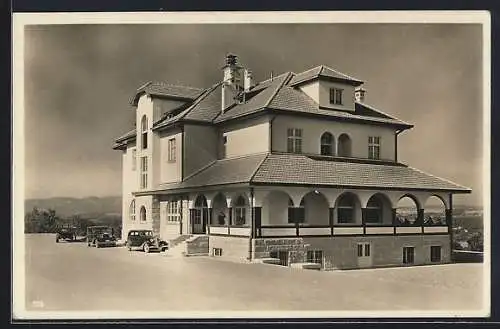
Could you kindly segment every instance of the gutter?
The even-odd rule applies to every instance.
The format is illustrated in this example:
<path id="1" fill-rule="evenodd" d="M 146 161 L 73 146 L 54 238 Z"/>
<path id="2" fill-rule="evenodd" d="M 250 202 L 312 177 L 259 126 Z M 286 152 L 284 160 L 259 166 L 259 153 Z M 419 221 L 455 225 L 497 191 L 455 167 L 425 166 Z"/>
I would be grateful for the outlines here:
<path id="1" fill-rule="evenodd" d="M 400 133 L 404 131 L 405 130 L 396 130 L 395 135 L 395 148 L 394 161 L 397 162 L 398 162 L 398 140 L 397 138 Z"/>

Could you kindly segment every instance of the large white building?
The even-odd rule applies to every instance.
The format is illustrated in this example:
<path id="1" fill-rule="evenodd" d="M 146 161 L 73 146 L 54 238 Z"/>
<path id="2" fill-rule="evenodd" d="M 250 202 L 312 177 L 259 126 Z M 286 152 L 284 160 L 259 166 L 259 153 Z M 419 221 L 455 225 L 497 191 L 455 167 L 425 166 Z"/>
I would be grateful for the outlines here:
<path id="1" fill-rule="evenodd" d="M 279 258 L 283 263 L 304 262 L 320 262 L 325 269 L 450 262 L 451 248 L 452 194 L 457 193 L 470 193 L 470 189 L 426 173 L 398 161 L 398 135 L 413 126 L 366 104 L 363 82 L 324 66 L 319 66 L 298 74 L 288 72 L 255 84 L 250 71 L 239 65 L 235 55 L 227 55 L 220 82 L 204 89 L 151 82 L 139 88 L 131 101 L 136 114 L 136 125 L 131 131 L 116 139 L 114 148 L 123 152 L 123 237 L 134 228 L 150 228 L 169 241 L 183 235 L 199 235 L 208 240 L 208 253 L 237 260 L 251 260 L 270 257 Z M 439 197 L 445 210 L 440 221 L 439 214 L 433 214 L 435 220 L 427 220 L 425 205 L 430 196 Z M 414 200 L 415 215 L 397 215 L 398 202 L 403 198 Z"/>

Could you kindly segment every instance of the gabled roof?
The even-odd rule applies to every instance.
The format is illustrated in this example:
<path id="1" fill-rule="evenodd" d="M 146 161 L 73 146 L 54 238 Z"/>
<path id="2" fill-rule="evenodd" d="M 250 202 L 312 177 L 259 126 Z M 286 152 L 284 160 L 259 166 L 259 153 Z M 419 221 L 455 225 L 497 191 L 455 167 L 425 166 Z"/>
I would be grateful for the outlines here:
<path id="1" fill-rule="evenodd" d="M 134 129 L 130 131 L 115 139 L 114 143 L 112 148 L 116 150 L 126 148 L 127 142 L 130 141 L 135 140 L 136 138 L 136 130 Z"/>
<path id="2" fill-rule="evenodd" d="M 268 105 L 268 108 L 278 110 L 293 112 L 297 112 L 348 120 L 360 120 L 366 122 L 391 124 L 405 128 L 412 128 L 411 124 L 390 116 L 373 108 L 361 103 L 355 103 L 355 111 L 351 112 L 329 109 L 320 108 L 318 104 L 304 93 L 297 89 L 289 86 L 283 86 Z"/>
<path id="3" fill-rule="evenodd" d="M 227 110 L 222 114 L 217 117 L 214 121 L 216 123 L 244 116 L 261 111 L 265 110 L 276 94 L 280 89 L 288 80 L 291 76 L 291 72 L 287 72 L 278 76 L 271 81 L 267 81 L 268 86 L 264 88 L 254 96 L 242 104 L 237 104 Z"/>
<path id="4" fill-rule="evenodd" d="M 141 95 L 145 93 L 149 95 L 152 95 L 160 97 L 168 97 L 182 100 L 191 101 L 195 99 L 200 96 L 203 91 L 203 89 L 185 86 L 175 85 L 169 84 L 162 82 L 149 82 L 138 88 L 134 96 L 130 102 L 133 106 L 137 106 L 138 101 Z"/>
<path id="5" fill-rule="evenodd" d="M 160 185 L 157 191 L 173 190 L 191 188 L 201 188 L 210 186 L 234 184 L 263 185 L 290 185 L 341 188 L 352 188 L 392 190 L 403 190 L 443 191 L 461 193 L 471 193 L 470 189 L 447 180 L 423 172 L 400 163 L 374 162 L 361 161 L 355 162 L 332 158 L 322 158 L 298 154 L 267 153 L 250 155 L 242 157 L 218 160 L 179 183 Z"/>
<path id="6" fill-rule="evenodd" d="M 363 81 L 345 74 L 337 71 L 331 68 L 324 65 L 321 65 L 316 67 L 300 73 L 295 75 L 293 79 L 289 83 L 290 86 L 294 86 L 316 79 L 320 77 L 339 81 L 346 82 L 352 85 L 357 86 L 363 84 Z"/>

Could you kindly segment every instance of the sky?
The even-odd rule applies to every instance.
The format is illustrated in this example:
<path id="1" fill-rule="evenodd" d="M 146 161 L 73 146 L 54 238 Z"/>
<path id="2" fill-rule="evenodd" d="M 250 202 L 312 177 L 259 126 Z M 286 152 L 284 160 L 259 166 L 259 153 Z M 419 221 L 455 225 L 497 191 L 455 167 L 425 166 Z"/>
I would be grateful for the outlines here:
<path id="1" fill-rule="evenodd" d="M 398 141 L 398 160 L 421 170 L 471 188 L 471 195 L 454 197 L 457 204 L 482 205 L 482 105 L 482 42 L 481 25 L 473 24 L 242 24 L 220 25 L 195 24 L 165 25 L 32 25 L 25 28 L 25 198 L 75 197 L 121 195 L 121 152 L 112 149 L 113 140 L 131 129 L 135 110 L 128 102 L 138 87 L 149 81 L 160 81 L 203 88 L 221 80 L 225 54 L 231 52 L 237 54 L 241 63 L 252 70 L 256 82 L 287 71 L 299 72 L 323 64 L 365 81 L 366 103 L 402 120 L 412 123 L 415 127 L 401 134 Z"/>

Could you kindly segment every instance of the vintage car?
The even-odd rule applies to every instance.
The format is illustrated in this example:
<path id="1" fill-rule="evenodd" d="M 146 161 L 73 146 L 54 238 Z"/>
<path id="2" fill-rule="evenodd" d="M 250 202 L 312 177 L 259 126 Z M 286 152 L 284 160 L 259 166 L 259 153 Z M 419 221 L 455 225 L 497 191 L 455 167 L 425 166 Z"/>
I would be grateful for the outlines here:
<path id="1" fill-rule="evenodd" d="M 147 253 L 155 251 L 159 252 L 168 250 L 168 242 L 162 240 L 157 236 L 154 235 L 152 230 L 130 230 L 127 237 L 126 245 L 129 251 L 133 249 L 138 249 L 143 251 Z"/>
<path id="2" fill-rule="evenodd" d="M 61 226 L 57 229 L 56 238 L 56 243 L 59 243 L 60 240 L 69 241 L 75 241 L 76 239 L 76 227 L 70 226 Z"/>
<path id="3" fill-rule="evenodd" d="M 98 248 L 108 246 L 116 246 L 117 239 L 114 235 L 114 229 L 110 227 L 106 226 L 91 226 L 87 228 L 87 237 L 86 235 L 87 245 L 90 247 L 94 246 Z"/>

